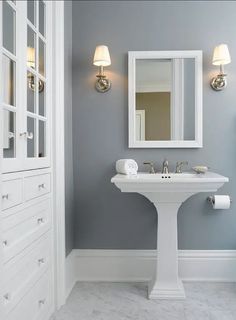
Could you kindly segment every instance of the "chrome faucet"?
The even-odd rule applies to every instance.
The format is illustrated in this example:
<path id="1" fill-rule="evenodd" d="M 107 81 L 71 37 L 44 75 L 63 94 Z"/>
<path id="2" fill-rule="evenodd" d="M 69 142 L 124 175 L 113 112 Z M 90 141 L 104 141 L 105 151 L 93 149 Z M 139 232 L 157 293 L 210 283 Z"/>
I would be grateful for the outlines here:
<path id="1" fill-rule="evenodd" d="M 151 174 L 155 174 L 154 163 L 150 161 L 146 161 L 144 162 L 143 163 L 143 164 L 151 166 L 150 167 L 149 173 Z"/>
<path id="2" fill-rule="evenodd" d="M 166 158 L 163 163 L 162 172 L 164 174 L 168 174 L 169 172 L 168 161 Z"/>
<path id="3" fill-rule="evenodd" d="M 184 165 L 188 165 L 188 162 L 186 161 L 180 161 L 182 162 L 177 162 L 176 165 L 176 169 L 175 173 L 182 173 L 182 166 Z"/>

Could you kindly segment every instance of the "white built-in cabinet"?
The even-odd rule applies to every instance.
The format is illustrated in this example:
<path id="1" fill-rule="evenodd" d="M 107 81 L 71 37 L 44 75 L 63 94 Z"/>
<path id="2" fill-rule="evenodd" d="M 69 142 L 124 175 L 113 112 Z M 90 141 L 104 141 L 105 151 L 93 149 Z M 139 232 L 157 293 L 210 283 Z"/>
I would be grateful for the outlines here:
<path id="1" fill-rule="evenodd" d="M 0 254 L 0 320 L 48 320 L 54 309 L 53 222 L 53 213 L 51 150 L 51 140 L 53 111 L 52 96 L 52 67 L 53 63 L 52 50 L 52 24 L 53 18 L 52 1 L 35 0 L 27 1 L 14 1 L 2 0 L 0 4 L 1 34 L 0 38 L 1 56 L 0 65 L 1 147 L 0 153 L 1 177 Z"/>

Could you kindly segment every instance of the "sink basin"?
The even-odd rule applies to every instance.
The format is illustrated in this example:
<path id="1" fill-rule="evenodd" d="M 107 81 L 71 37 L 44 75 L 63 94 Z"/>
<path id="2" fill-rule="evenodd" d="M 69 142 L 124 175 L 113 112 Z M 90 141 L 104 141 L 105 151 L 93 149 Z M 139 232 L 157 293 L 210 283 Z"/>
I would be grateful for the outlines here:
<path id="1" fill-rule="evenodd" d="M 227 177 L 211 172 L 203 174 L 198 174 L 190 172 L 164 174 L 158 173 L 154 174 L 144 173 L 139 173 L 136 175 L 130 176 L 118 174 L 114 176 L 111 180 L 122 192 L 136 192 L 141 194 L 150 200 L 156 208 L 158 216 L 157 247 L 157 263 L 155 276 L 149 284 L 148 291 L 148 297 L 151 299 L 181 299 L 185 298 L 185 291 L 181 280 L 178 275 L 178 256 L 177 217 L 178 211 L 182 203 L 191 196 L 200 192 L 216 192 L 224 183 L 230 181 Z"/>

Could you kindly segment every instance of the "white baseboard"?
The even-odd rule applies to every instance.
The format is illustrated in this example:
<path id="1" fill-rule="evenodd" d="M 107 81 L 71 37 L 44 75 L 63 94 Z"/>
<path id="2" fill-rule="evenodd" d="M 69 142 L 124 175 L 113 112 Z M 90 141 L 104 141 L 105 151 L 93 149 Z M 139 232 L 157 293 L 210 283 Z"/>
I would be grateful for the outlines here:
<path id="1" fill-rule="evenodd" d="M 91 281 L 96 282 L 100 281 L 121 282 L 148 282 L 154 273 L 156 264 L 156 250 L 86 250 L 74 249 L 66 260 L 66 291 L 68 296 L 74 285 L 78 281 Z M 236 282 L 236 250 L 179 250 L 179 273 L 181 278 L 185 281 L 205 281 L 232 282 Z"/>
<path id="2" fill-rule="evenodd" d="M 68 297 L 74 286 L 77 281 L 76 260 L 77 262 L 76 255 L 76 251 L 78 250 L 72 250 L 70 254 L 66 257 L 65 270 L 65 290 L 66 298 Z"/>

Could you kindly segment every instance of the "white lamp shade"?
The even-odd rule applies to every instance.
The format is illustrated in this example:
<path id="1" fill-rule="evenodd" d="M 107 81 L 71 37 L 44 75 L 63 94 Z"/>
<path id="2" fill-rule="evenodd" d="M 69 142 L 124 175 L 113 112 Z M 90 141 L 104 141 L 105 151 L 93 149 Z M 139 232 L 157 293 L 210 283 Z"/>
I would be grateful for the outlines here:
<path id="1" fill-rule="evenodd" d="M 111 61 L 109 51 L 107 46 L 103 45 L 99 45 L 98 47 L 97 45 L 94 56 L 93 64 L 97 66 L 107 66 L 111 65 Z"/>
<path id="2" fill-rule="evenodd" d="M 212 64 L 215 65 L 222 65 L 229 64 L 231 62 L 231 58 L 229 53 L 228 46 L 225 44 L 220 44 L 220 45 L 215 47 L 213 57 Z"/>
<path id="3" fill-rule="evenodd" d="M 36 68 L 35 67 L 35 49 L 32 47 L 27 47 L 27 63 L 28 67 Z"/>

